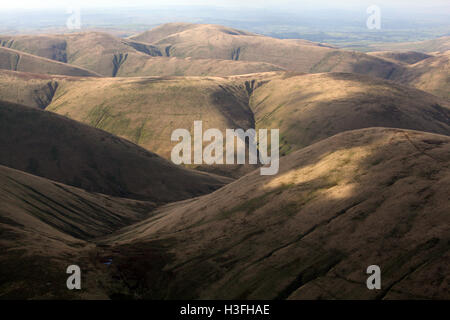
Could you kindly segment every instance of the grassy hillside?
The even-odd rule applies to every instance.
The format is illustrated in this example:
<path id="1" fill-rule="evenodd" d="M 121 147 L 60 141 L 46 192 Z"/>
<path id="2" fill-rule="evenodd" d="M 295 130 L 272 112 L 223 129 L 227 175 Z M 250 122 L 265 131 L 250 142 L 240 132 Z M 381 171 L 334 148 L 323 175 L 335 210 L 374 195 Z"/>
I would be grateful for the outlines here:
<path id="1" fill-rule="evenodd" d="M 29 54 L 11 49 L 0 47 L 0 69 L 47 74 L 56 74 L 74 76 L 100 76 L 96 73 L 83 68 L 52 60 Z"/>
<path id="2" fill-rule="evenodd" d="M 49 112 L 4 102 L 0 102 L 0 150 L 0 164 L 90 191 L 125 197 L 150 200 L 159 203 L 189 198 L 215 190 L 229 180 L 212 176 L 187 170 L 174 165 L 154 154 L 143 149 L 132 143 L 102 131 Z"/>
<path id="3" fill-rule="evenodd" d="M 445 136 L 397 129 L 373 128 L 343 133 L 298 151 L 281 159 L 279 176 L 262 176 L 256 171 L 212 194 L 192 200 L 169 205 L 159 210 L 155 216 L 112 235 L 101 243 L 111 246 L 102 252 L 114 259 L 109 272 L 110 277 L 117 276 L 119 270 L 123 280 L 123 287 L 110 287 L 110 294 L 120 293 L 139 298 L 194 299 L 388 299 L 424 298 L 449 299 L 448 274 L 445 268 L 449 255 L 449 213 L 448 190 L 450 186 L 450 138 Z M 382 289 L 371 291 L 366 288 L 366 268 L 374 264 L 380 265 L 382 272 Z M 148 251 L 158 258 L 158 264 L 152 264 Z M 137 287 L 130 287 L 134 279 L 143 279 Z M 135 259 L 145 253 L 149 259 Z"/>

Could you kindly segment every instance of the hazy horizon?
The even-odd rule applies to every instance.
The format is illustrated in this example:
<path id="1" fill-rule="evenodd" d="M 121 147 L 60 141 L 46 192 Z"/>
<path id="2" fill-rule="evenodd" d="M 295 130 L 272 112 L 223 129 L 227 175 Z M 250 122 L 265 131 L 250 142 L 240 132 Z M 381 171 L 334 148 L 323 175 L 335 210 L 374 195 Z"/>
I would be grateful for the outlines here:
<path id="1" fill-rule="evenodd" d="M 351 45 L 356 41 L 382 42 L 399 41 L 416 41 L 450 35 L 450 26 L 448 14 L 450 10 L 450 1 L 436 0 L 424 2 L 398 1 L 394 2 L 385 0 L 376 1 L 366 0 L 362 1 L 350 0 L 345 1 L 313 0 L 294 1 L 290 0 L 248 1 L 215 1 L 197 0 L 191 1 L 169 0 L 163 3 L 155 1 L 132 0 L 128 1 L 122 0 L 115 1 L 103 0 L 60 1 L 52 0 L 37 2 L 29 0 L 20 0 L 12 2 L 0 3 L 0 11 L 7 12 L 0 23 L 0 34 L 74 32 L 66 29 L 66 22 L 72 8 L 79 8 L 81 13 L 81 29 L 75 31 L 100 30 L 115 32 L 122 36 L 126 36 L 149 29 L 157 25 L 170 22 L 183 22 L 219 24 L 280 38 L 300 38 L 318 42 L 326 42 L 347 46 Z M 381 30 L 368 30 L 366 23 L 368 17 L 367 8 L 374 3 L 381 9 Z"/>

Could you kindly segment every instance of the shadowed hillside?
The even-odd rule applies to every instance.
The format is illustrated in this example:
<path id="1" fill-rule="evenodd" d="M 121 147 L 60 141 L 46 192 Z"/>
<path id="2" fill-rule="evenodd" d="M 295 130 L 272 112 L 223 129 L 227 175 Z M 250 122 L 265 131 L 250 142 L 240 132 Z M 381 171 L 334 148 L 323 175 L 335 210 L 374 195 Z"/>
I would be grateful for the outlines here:
<path id="1" fill-rule="evenodd" d="M 0 298 L 73 298 L 74 294 L 68 291 L 65 285 L 65 270 L 69 264 L 79 263 L 79 252 L 93 247 L 87 240 L 108 234 L 124 226 L 150 216 L 149 212 L 156 206 L 152 203 L 118 198 L 92 193 L 2 166 L 0 166 L 0 200 L 2 204 L 0 209 Z M 83 268 L 87 265 L 81 264 Z"/>
<path id="2" fill-rule="evenodd" d="M 158 203 L 184 199 L 213 191 L 229 181 L 227 179 L 187 170 L 172 164 L 153 153 L 147 151 L 128 141 L 52 113 L 9 103 L 0 102 L 0 150 L 0 164 L 54 180 L 90 191 L 125 197 L 150 200 Z"/>
<path id="3" fill-rule="evenodd" d="M 280 174 L 274 177 L 260 176 L 259 170 L 248 175 L 212 194 L 163 207 L 152 217 L 111 236 L 101 243 L 112 247 L 103 252 L 113 258 L 110 276 L 117 276 L 118 269 L 123 277 L 123 288 L 111 288 L 112 293 L 126 293 L 137 298 L 196 299 L 382 299 L 428 298 L 449 299 L 447 264 L 449 260 L 449 213 L 448 190 L 450 186 L 450 137 L 406 130 L 377 128 L 343 133 L 298 151 L 280 160 Z M 366 267 L 374 264 L 379 265 L 383 273 L 382 291 L 366 289 Z M 145 251 L 158 256 L 158 264 L 153 264 L 151 259 L 134 262 Z M 126 286 L 132 279 L 145 279 L 133 290 Z"/>

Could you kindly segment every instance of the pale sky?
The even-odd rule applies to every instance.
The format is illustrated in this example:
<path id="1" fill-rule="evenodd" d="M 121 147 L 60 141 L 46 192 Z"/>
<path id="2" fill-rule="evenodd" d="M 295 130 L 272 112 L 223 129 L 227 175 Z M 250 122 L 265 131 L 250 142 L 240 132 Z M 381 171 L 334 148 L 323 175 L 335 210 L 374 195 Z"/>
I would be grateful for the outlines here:
<path id="1" fill-rule="evenodd" d="M 67 7 L 75 5 L 88 8 L 97 7 L 104 7 L 108 8 L 119 7 L 142 6 L 156 7 L 161 5 L 165 6 L 176 5 L 200 5 L 230 7 L 253 7 L 262 8 L 266 7 L 291 8 L 299 9 L 302 7 L 314 7 L 321 8 L 319 7 L 350 8 L 357 6 L 368 5 L 375 4 L 381 6 L 397 7 L 401 8 L 440 7 L 446 6 L 450 8 L 450 0 L 421 0 L 417 1 L 411 0 L 345 0 L 338 1 L 332 0 L 234 0 L 162 0 L 84 0 L 0 0 L 0 9 L 42 9 Z"/>

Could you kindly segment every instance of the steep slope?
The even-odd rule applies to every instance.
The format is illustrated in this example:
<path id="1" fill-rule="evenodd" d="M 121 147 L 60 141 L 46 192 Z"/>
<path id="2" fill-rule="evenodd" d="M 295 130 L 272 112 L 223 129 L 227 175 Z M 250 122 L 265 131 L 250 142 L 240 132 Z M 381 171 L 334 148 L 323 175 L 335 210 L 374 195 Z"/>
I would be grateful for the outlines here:
<path id="1" fill-rule="evenodd" d="M 398 67 L 395 63 L 361 53 L 333 49 L 327 46 L 303 40 L 282 40 L 225 27 L 216 25 L 205 25 L 201 24 L 191 25 L 167 24 L 131 38 L 142 42 L 149 41 L 167 55 L 183 58 L 190 57 L 198 59 L 220 59 L 265 62 L 280 66 L 286 69 L 301 72 L 353 72 L 367 74 L 378 77 L 386 78 Z"/>
<path id="2" fill-rule="evenodd" d="M 150 200 L 159 203 L 189 198 L 209 192 L 222 186 L 228 180 L 188 170 L 174 165 L 154 154 L 143 149 L 132 143 L 102 131 L 49 112 L 4 102 L 0 102 L 0 151 L 0 164 L 90 191 L 103 193 L 111 195 Z"/>
<path id="3" fill-rule="evenodd" d="M 447 197 L 450 184 L 450 137 L 433 134 L 395 129 L 373 128 L 343 133 L 298 151 L 280 160 L 280 173 L 275 176 L 261 176 L 258 170 L 211 194 L 195 199 L 165 206 L 149 219 L 127 228 L 103 240 L 103 254 L 110 256 L 113 262 L 109 269 L 110 277 L 116 278 L 120 269 L 122 286 L 109 287 L 109 295 L 122 293 L 134 297 L 176 299 L 383 299 L 427 298 L 449 299 L 449 266 L 450 204 Z M 382 290 L 368 290 L 366 286 L 366 268 L 373 264 L 381 266 Z M 142 279 L 132 288 L 135 279 Z"/>
<path id="4" fill-rule="evenodd" d="M 0 69 L 47 74 L 54 74 L 74 76 L 85 76 L 96 77 L 101 75 L 83 68 L 59 62 L 11 49 L 0 47 Z"/>
<path id="5" fill-rule="evenodd" d="M 254 114 L 257 128 L 279 128 L 281 154 L 285 154 L 341 132 L 345 131 L 370 127 L 387 127 L 411 129 L 450 135 L 450 104 L 446 101 L 421 91 L 400 85 L 390 81 L 378 80 L 360 75 L 334 73 L 304 75 L 286 74 L 265 84 L 254 90 L 249 104 Z"/>

